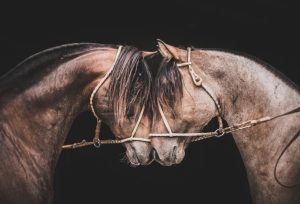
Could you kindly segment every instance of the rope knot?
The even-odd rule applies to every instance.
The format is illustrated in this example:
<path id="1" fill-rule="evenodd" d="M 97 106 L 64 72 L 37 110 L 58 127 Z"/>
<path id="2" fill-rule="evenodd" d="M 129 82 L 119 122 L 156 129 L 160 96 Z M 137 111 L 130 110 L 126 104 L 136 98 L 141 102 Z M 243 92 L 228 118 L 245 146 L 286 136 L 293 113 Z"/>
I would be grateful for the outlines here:
<path id="1" fill-rule="evenodd" d="M 214 136 L 218 137 L 218 138 L 223 136 L 226 132 L 224 129 L 225 128 L 219 128 L 215 131 L 216 135 Z"/>
<path id="2" fill-rule="evenodd" d="M 99 138 L 95 138 L 93 139 L 94 147 L 99 148 L 100 148 L 101 144 L 101 140 Z"/>

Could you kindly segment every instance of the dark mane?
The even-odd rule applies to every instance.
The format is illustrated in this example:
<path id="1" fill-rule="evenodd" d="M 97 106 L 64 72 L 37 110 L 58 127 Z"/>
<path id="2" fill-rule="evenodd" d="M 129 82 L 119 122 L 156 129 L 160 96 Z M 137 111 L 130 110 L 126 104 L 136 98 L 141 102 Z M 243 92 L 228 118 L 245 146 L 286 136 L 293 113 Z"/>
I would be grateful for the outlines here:
<path id="1" fill-rule="evenodd" d="M 33 73 L 46 75 L 47 73 L 51 72 L 52 68 L 56 67 L 64 63 L 69 60 L 73 59 L 81 55 L 92 51 L 98 48 L 105 47 L 117 47 L 113 45 L 105 45 L 94 43 L 74 43 L 72 44 L 67 44 L 59 46 L 44 50 L 40 52 L 29 57 L 17 65 L 7 73 L 0 77 L 0 92 L 10 89 L 14 87 L 24 87 L 29 86 L 32 80 Z M 42 72 L 38 71 L 42 70 Z"/>
<path id="2" fill-rule="evenodd" d="M 161 61 L 154 79 L 154 83 L 152 87 L 151 96 L 151 106 L 153 114 L 153 119 L 155 120 L 157 119 L 156 115 L 159 115 L 158 110 L 158 104 L 159 102 L 163 109 L 170 109 L 175 118 L 175 112 L 171 109 L 174 109 L 175 103 L 176 101 L 180 101 L 182 97 L 183 92 L 183 86 L 181 73 L 180 73 L 175 60 L 173 59 L 163 58 Z"/>
<path id="3" fill-rule="evenodd" d="M 112 107 L 116 118 L 117 123 L 119 118 L 125 118 L 130 119 L 131 117 L 135 117 L 139 114 L 142 107 L 145 106 L 149 98 L 150 94 L 152 78 L 150 71 L 147 64 L 142 55 L 142 52 L 136 48 L 131 46 L 124 46 L 121 51 L 119 58 L 117 60 L 114 68 L 111 75 L 111 79 L 109 91 L 108 90 L 109 99 L 112 103 Z"/>

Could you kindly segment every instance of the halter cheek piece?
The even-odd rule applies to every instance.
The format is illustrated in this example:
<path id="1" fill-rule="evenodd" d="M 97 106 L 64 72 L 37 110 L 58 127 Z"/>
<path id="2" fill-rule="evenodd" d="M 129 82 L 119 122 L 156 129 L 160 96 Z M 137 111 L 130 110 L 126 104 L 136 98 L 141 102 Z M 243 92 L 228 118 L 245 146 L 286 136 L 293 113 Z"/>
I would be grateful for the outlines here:
<path id="1" fill-rule="evenodd" d="M 192 66 L 191 57 L 191 48 L 187 48 L 187 62 L 177 64 L 178 67 L 188 67 L 188 70 L 191 77 L 195 86 L 202 87 L 211 98 L 216 106 L 217 112 L 217 117 L 219 125 L 218 129 L 212 132 L 188 133 L 173 133 L 171 128 L 160 104 L 158 102 L 158 108 L 164 124 L 169 133 L 153 133 L 149 134 L 149 137 L 193 137 L 192 142 L 197 141 L 213 137 L 220 137 L 226 134 L 239 130 L 252 127 L 258 124 L 267 122 L 277 118 L 295 113 L 300 112 L 300 107 L 294 109 L 285 113 L 271 117 L 268 116 L 253 120 L 249 120 L 244 122 L 235 124 L 231 126 L 224 128 L 221 116 L 222 111 L 219 102 L 214 94 L 210 90 L 203 82 L 202 78 L 195 72 Z M 100 140 L 100 131 L 101 121 L 94 109 L 93 100 L 94 96 L 98 90 L 100 88 L 110 75 L 120 54 L 122 47 L 121 45 L 118 49 L 116 57 L 114 63 L 105 75 L 94 89 L 91 95 L 90 100 L 90 105 L 93 115 L 97 119 L 97 123 L 95 131 L 95 135 L 93 141 L 88 142 L 84 140 L 81 142 L 63 146 L 62 149 L 73 149 L 91 145 L 93 145 L 98 148 L 99 148 L 101 144 L 119 144 L 134 141 L 151 142 L 151 139 L 144 138 L 134 137 L 143 115 L 145 107 L 143 105 L 141 112 L 139 116 L 136 124 L 132 132 L 131 137 L 119 140 Z"/>

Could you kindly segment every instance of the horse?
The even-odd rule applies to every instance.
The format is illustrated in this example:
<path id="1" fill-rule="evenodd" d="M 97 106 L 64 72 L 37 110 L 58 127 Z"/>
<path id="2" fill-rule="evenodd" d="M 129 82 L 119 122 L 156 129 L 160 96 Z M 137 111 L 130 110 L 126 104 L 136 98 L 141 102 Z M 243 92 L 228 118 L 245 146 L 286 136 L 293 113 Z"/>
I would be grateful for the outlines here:
<path id="1" fill-rule="evenodd" d="M 152 85 L 157 90 L 153 106 L 157 116 L 152 124 L 150 137 L 154 152 L 155 160 L 163 165 L 169 166 L 173 164 L 179 164 L 185 156 L 185 150 L 191 142 L 212 137 L 220 137 L 227 133 L 231 132 L 239 150 L 246 169 L 252 199 L 254 203 L 300 203 L 300 185 L 296 183 L 300 180 L 300 151 L 299 147 L 300 123 L 300 88 L 278 71 L 266 63 L 254 57 L 235 52 L 212 49 L 184 49 L 169 45 L 158 39 L 158 48 L 162 56 L 174 62 L 163 69 L 171 75 L 176 76 L 176 80 L 169 78 L 157 76 Z M 216 131 L 204 133 L 199 132 L 214 118 L 218 119 L 219 127 Z M 230 127 L 223 127 L 223 119 L 227 122 Z"/>
<path id="2" fill-rule="evenodd" d="M 148 135 L 147 128 L 139 128 L 148 124 L 147 120 L 141 118 L 137 123 L 136 116 L 145 105 L 151 83 L 151 76 L 144 58 L 151 54 L 150 52 L 143 52 L 132 46 L 126 46 L 106 45 L 94 43 L 74 43 L 47 49 L 24 60 L 0 79 L 0 138 L 0 203 L 53 203 L 53 183 L 54 171 L 66 137 L 75 118 L 83 111 L 92 111 L 97 120 L 96 137 L 92 144 L 98 147 L 103 141 L 99 139 L 99 128 L 101 120 L 109 126 L 118 140 L 111 140 L 111 143 L 125 143 L 127 157 L 135 165 L 151 163 L 152 148 L 149 143 L 141 142 L 146 139 L 134 137 L 138 135 Z M 120 142 L 120 138 L 124 139 L 124 135 L 133 135 L 126 141 Z M 74 148 L 88 144 L 88 142 L 72 145 Z"/>

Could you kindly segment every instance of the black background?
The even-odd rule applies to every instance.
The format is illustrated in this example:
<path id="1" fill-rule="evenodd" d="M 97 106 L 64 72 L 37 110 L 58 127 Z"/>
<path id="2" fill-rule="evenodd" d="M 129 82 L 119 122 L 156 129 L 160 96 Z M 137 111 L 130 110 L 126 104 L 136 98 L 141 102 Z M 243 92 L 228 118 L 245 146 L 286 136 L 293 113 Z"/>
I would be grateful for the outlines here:
<path id="1" fill-rule="evenodd" d="M 164 1 L 100 1 L 93 3 L 85 1 L 75 2 L 11 2 L 1 6 L 1 23 L 0 27 L 1 49 L 1 61 L 0 74 L 3 74 L 28 56 L 47 48 L 63 44 L 77 42 L 95 42 L 107 44 L 122 44 L 133 45 L 144 50 L 156 50 L 155 38 L 159 38 L 170 44 L 184 46 L 192 46 L 202 48 L 223 48 L 247 53 L 255 56 L 269 63 L 282 72 L 298 85 L 300 85 L 298 71 L 299 67 L 299 7 L 293 2 L 275 0 L 263 1 L 198 1 L 184 0 Z M 240 155 L 231 136 L 218 139 L 212 139 L 191 145 L 187 150 L 185 159 L 180 165 L 169 167 L 162 167 L 157 164 L 144 167 L 133 168 L 120 161 L 124 154 L 124 148 L 120 146 L 104 146 L 99 149 L 88 148 L 63 152 L 56 169 L 55 180 L 55 203 L 74 203 L 141 202 L 149 201 L 153 202 L 218 203 L 251 203 L 246 174 Z M 84 113 L 75 121 L 68 138 L 68 142 L 78 141 L 93 136 L 95 122 L 90 113 Z M 103 132 L 109 135 L 108 129 L 104 128 Z"/>

